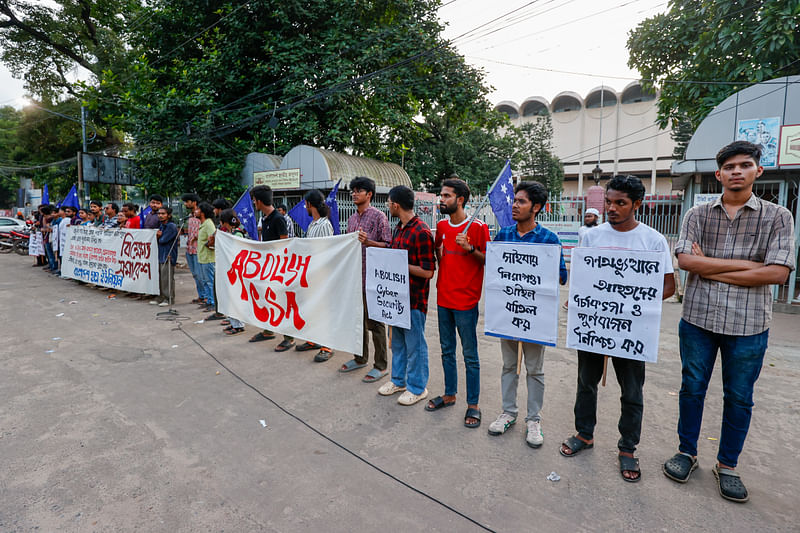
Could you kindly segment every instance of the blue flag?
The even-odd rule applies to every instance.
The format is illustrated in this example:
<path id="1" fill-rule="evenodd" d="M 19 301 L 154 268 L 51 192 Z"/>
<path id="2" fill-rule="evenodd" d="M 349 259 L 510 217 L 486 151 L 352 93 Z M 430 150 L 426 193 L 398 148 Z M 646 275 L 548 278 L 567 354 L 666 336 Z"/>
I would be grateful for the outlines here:
<path id="1" fill-rule="evenodd" d="M 253 203 L 250 194 L 250 187 L 242 195 L 233 207 L 234 210 L 241 224 L 242 230 L 243 228 L 251 240 L 260 240 L 258 231 L 257 222 L 255 217 Z"/>
<path id="2" fill-rule="evenodd" d="M 45 182 L 43 189 L 41 203 L 43 205 L 47 204 L 48 205 L 50 204 L 48 186 Z"/>
<path id="3" fill-rule="evenodd" d="M 73 185 L 64 199 L 60 203 L 59 207 L 73 207 L 77 210 L 81 210 L 80 204 L 75 185 Z"/>
<path id="4" fill-rule="evenodd" d="M 510 161 L 507 161 L 503 169 L 497 179 L 494 185 L 488 194 L 491 206 L 500 226 L 505 227 L 514 224 L 512 216 L 512 206 L 514 198 L 514 190 L 512 174 L 510 167 Z"/>
<path id="5" fill-rule="evenodd" d="M 305 232 L 310 224 L 313 220 L 311 216 L 307 212 L 305 200 L 303 199 L 290 210 L 288 214 L 302 229 Z"/>
<path id="6" fill-rule="evenodd" d="M 145 220 L 147 216 L 152 210 L 150 206 L 149 205 L 140 211 L 139 219 L 140 217 L 140 228 L 144 227 Z"/>
<path id="7" fill-rule="evenodd" d="M 341 180 L 339 180 L 333 189 L 329 194 L 326 200 L 326 203 L 330 210 L 328 218 L 333 227 L 334 235 L 338 235 L 341 233 L 340 228 L 340 223 L 338 209 L 338 204 L 336 198 Z"/>

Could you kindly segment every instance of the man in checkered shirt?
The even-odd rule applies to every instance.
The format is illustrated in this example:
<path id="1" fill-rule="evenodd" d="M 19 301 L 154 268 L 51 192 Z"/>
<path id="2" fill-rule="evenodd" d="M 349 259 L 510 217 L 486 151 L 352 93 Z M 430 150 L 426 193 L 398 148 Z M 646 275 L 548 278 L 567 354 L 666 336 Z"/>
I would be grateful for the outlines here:
<path id="1" fill-rule="evenodd" d="M 718 350 L 721 354 L 724 403 L 717 463 L 713 468 L 721 497 L 738 502 L 748 501 L 748 493 L 735 469 L 750 425 L 753 402 L 753 389 L 760 372 L 767 343 L 772 304 L 771 285 L 784 283 L 795 265 L 793 219 L 790 212 L 785 208 L 759 198 L 752 193 L 753 184 L 762 173 L 760 147 L 745 141 L 737 141 L 722 148 L 716 157 L 718 168 L 715 175 L 723 188 L 723 194 L 716 201 L 695 207 L 687 212 L 675 250 L 680 268 L 689 272 L 683 303 L 683 316 L 679 326 L 682 383 L 679 398 L 679 452 L 664 464 L 664 475 L 684 484 L 697 466 L 697 445 L 706 393 Z"/>

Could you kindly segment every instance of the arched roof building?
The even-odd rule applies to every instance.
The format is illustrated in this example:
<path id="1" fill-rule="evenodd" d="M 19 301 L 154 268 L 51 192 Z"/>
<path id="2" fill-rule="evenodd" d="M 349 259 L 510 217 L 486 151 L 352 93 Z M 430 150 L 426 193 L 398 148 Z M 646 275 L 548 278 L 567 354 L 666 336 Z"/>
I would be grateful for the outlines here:
<path id="1" fill-rule="evenodd" d="M 675 142 L 670 137 L 671 130 L 661 130 L 657 124 L 657 95 L 643 90 L 640 81 L 629 83 L 620 93 L 608 86 L 598 86 L 589 91 L 585 97 L 573 91 L 562 91 L 550 101 L 540 95 L 527 98 L 519 105 L 510 101 L 499 102 L 494 109 L 506 114 L 516 127 L 549 114 L 553 127 L 553 151 L 565 165 L 565 193 L 582 195 L 591 183 L 591 171 L 599 164 L 605 177 L 621 173 L 638 175 L 644 181 L 648 194 L 670 194 L 672 187 L 670 169 Z"/>

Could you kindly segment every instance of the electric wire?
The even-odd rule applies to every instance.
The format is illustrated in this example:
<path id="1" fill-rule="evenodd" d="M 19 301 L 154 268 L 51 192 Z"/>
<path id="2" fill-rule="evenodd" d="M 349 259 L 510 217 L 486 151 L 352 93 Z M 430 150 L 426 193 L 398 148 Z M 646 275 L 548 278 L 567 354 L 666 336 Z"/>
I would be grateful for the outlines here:
<path id="1" fill-rule="evenodd" d="M 485 531 L 494 532 L 492 529 L 432 495 L 416 487 L 392 474 L 316 428 L 299 416 L 295 414 L 267 395 L 258 388 L 250 383 L 225 364 L 206 348 L 199 341 L 183 328 L 181 322 L 176 322 L 175 330 L 180 331 L 200 348 L 206 354 L 238 381 L 285 414 L 331 444 L 380 473 L 414 492 L 450 511 Z"/>

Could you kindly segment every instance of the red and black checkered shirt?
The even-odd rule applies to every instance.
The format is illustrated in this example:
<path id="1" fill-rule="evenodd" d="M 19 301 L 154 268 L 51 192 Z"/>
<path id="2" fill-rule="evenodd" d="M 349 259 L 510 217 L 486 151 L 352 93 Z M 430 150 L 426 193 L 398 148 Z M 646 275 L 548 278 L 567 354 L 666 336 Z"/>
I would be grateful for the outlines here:
<path id="1" fill-rule="evenodd" d="M 406 249 L 408 253 L 408 263 L 430 271 L 435 270 L 434 239 L 428 226 L 415 215 L 404 227 L 399 222 L 393 231 L 391 248 L 398 249 Z M 410 275 L 410 300 L 411 308 L 427 313 L 430 279 Z"/>

